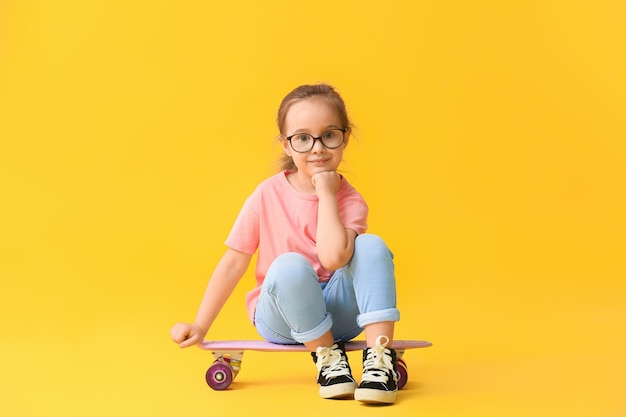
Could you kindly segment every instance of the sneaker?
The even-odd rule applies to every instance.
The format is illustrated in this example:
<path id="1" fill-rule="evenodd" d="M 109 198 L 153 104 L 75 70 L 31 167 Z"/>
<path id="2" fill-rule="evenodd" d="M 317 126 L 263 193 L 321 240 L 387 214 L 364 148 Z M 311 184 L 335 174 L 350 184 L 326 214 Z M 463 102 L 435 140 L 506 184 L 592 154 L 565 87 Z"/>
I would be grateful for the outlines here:
<path id="1" fill-rule="evenodd" d="M 318 375 L 319 393 L 322 398 L 339 398 L 352 397 L 357 385 L 351 374 L 351 371 L 343 343 L 341 342 L 330 347 L 318 347 L 316 351 L 311 353 L 318 370 Z"/>
<path id="2" fill-rule="evenodd" d="M 363 365 L 364 369 L 361 383 L 354 393 L 354 398 L 359 401 L 367 403 L 378 403 L 389 404 L 394 403 L 397 392 L 397 382 L 398 378 L 396 352 L 390 348 L 385 348 L 390 340 L 385 336 L 379 336 L 374 347 L 364 349 L 363 354 Z"/>

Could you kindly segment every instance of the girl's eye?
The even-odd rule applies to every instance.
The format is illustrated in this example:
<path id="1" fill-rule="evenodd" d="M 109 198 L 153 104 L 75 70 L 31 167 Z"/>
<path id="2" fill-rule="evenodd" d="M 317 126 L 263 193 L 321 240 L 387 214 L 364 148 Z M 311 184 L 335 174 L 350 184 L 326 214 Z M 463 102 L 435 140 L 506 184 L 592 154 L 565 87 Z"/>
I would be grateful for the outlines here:
<path id="1" fill-rule="evenodd" d="M 324 132 L 323 137 L 326 139 L 330 139 L 334 137 L 335 136 L 335 132 L 331 130 Z"/>
<path id="2" fill-rule="evenodd" d="M 307 142 L 309 139 L 309 135 L 299 135 L 296 137 L 297 141 L 303 142 Z"/>

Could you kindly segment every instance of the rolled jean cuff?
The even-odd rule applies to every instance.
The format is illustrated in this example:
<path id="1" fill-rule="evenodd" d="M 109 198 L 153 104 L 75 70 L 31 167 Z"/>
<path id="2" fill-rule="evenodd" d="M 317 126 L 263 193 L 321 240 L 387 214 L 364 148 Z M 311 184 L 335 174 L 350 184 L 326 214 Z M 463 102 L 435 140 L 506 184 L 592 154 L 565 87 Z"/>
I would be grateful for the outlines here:
<path id="1" fill-rule="evenodd" d="M 359 314 L 357 318 L 357 322 L 358 326 L 362 328 L 370 324 L 392 321 L 390 322 L 396 322 L 400 320 L 400 312 L 396 307 L 388 309 Z"/>
<path id="2" fill-rule="evenodd" d="M 304 343 L 312 341 L 320 338 L 332 328 L 333 322 L 331 314 L 327 312 L 322 322 L 314 328 L 308 331 L 299 333 L 292 330 L 291 334 L 294 340 L 299 343 Z"/>

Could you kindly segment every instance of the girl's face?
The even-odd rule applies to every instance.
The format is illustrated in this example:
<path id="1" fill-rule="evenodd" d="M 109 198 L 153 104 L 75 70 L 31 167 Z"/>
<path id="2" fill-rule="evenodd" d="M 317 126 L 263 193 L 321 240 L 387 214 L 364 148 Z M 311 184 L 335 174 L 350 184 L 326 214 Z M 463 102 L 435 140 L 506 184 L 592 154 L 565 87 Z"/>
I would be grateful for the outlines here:
<path id="1" fill-rule="evenodd" d="M 319 137 L 330 129 L 341 129 L 346 128 L 341 123 L 339 118 L 331 106 L 322 99 L 318 98 L 313 98 L 300 101 L 293 104 L 288 111 L 285 120 L 285 136 L 289 137 L 298 133 L 306 133 L 315 137 Z M 344 133 L 344 140 L 342 145 L 334 149 L 326 148 L 320 140 L 315 140 L 312 148 L 307 152 L 295 152 L 287 139 L 283 137 L 281 141 L 283 151 L 292 158 L 298 170 L 297 174 L 300 180 L 309 179 L 316 173 L 328 171 L 335 171 L 339 166 L 343 157 L 343 152 L 348 143 L 350 131 Z"/>

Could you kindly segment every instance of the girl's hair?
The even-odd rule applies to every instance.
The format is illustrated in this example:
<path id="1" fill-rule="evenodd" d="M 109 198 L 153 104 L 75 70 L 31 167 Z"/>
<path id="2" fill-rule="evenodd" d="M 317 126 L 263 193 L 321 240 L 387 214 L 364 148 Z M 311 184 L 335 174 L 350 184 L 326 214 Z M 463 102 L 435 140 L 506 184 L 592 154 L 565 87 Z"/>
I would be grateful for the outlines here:
<path id="1" fill-rule="evenodd" d="M 317 84 L 315 85 L 302 85 L 296 88 L 284 97 L 280 105 L 277 116 L 277 123 L 280 134 L 283 138 L 287 133 L 284 129 L 287 114 L 292 105 L 298 102 L 314 98 L 320 98 L 326 101 L 335 111 L 340 120 L 343 128 L 351 133 L 353 126 L 348 116 L 345 104 L 338 92 L 330 85 L 326 84 Z M 297 170 L 292 158 L 283 153 L 280 160 L 280 170 Z"/>

